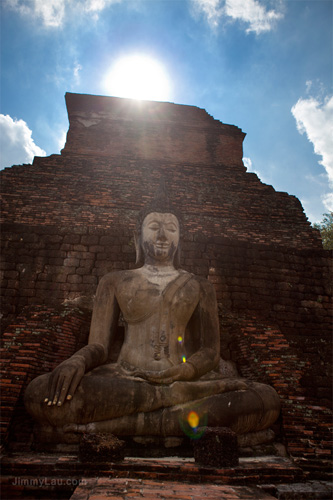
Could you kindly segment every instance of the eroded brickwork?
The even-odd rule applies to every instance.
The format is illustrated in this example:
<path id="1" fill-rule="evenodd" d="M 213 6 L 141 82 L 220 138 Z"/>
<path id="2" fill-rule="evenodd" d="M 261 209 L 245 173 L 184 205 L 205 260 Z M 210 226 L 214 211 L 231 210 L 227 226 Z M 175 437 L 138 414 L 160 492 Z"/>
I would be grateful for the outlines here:
<path id="1" fill-rule="evenodd" d="M 306 465 L 309 471 L 316 472 L 320 478 L 320 468 L 316 471 L 311 468 L 319 458 L 322 466 L 331 471 L 331 455 L 332 449 L 331 428 L 332 422 L 331 401 L 331 388 L 330 364 L 331 346 L 326 344 L 327 356 L 313 350 L 309 352 L 305 343 L 303 351 L 293 347 L 292 343 L 277 325 L 267 323 L 263 324 L 259 318 L 231 314 L 221 309 L 222 327 L 226 334 L 222 346 L 222 356 L 226 359 L 230 359 L 237 364 L 240 375 L 251 380 L 261 381 L 274 387 L 280 396 L 282 408 L 280 418 L 275 427 L 281 425 L 281 430 L 275 430 L 287 447 L 288 451 L 295 461 L 303 466 Z M 307 379 L 313 378 L 312 388 L 316 385 L 314 392 L 309 390 Z M 316 371 L 320 370 L 321 365 L 322 377 L 315 376 Z"/>
<path id="2" fill-rule="evenodd" d="M 85 310 L 69 307 L 60 307 L 56 308 L 39 306 L 33 307 L 27 306 L 7 329 L 3 335 L 0 352 L 1 369 L 1 436 L 5 441 L 8 436 L 9 427 L 12 422 L 12 441 L 16 439 L 18 433 L 21 440 L 29 440 L 32 428 L 32 423 L 24 408 L 23 401 L 23 394 L 29 382 L 38 375 L 52 371 L 56 366 L 69 357 L 86 344 L 89 328 L 90 314 Z M 15 412 L 15 421 L 12 420 Z"/>

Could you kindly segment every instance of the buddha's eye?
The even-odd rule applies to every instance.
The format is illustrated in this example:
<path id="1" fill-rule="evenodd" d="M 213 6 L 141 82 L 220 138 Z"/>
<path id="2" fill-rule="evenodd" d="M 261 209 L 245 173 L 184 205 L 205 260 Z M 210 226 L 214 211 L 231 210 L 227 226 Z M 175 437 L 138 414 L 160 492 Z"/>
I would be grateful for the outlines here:
<path id="1" fill-rule="evenodd" d="M 159 225 L 157 224 L 152 224 L 148 226 L 150 230 L 157 231 L 155 230 L 159 230 Z"/>

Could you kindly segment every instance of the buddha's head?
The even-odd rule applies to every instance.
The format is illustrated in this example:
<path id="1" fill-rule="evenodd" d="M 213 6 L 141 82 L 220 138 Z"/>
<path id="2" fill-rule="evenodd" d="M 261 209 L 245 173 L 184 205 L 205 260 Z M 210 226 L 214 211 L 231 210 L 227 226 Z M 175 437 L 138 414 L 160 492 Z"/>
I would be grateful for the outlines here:
<path id="1" fill-rule="evenodd" d="M 137 255 L 136 262 L 138 264 L 146 263 L 160 265 L 173 265 L 179 268 L 180 260 L 179 244 L 180 234 L 180 217 L 177 210 L 171 204 L 167 195 L 164 183 L 162 183 L 155 197 L 148 206 L 145 207 L 141 214 L 140 223 L 136 235 L 136 251 Z"/>
<path id="2" fill-rule="evenodd" d="M 170 265 L 174 263 L 174 259 L 178 248 L 180 231 L 179 230 L 179 222 L 177 218 L 174 214 L 170 213 L 150 212 L 144 219 L 142 225 L 140 239 L 140 244 L 143 254 L 145 263 L 156 264 Z"/>

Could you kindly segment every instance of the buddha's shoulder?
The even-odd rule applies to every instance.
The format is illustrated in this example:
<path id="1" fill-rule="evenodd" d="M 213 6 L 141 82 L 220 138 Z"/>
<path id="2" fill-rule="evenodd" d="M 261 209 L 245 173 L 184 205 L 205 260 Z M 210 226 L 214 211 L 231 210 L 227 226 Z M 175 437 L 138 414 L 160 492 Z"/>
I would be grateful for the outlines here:
<path id="1" fill-rule="evenodd" d="M 117 286 L 121 283 L 131 281 L 135 278 L 135 274 L 134 270 L 116 270 L 118 271 L 113 271 L 108 273 L 102 277 L 99 283 L 99 286 L 107 287 L 108 286 Z"/>
<path id="2" fill-rule="evenodd" d="M 211 292 L 215 293 L 215 291 L 214 287 L 211 282 L 207 279 L 201 276 L 195 275 L 193 273 L 192 277 L 192 281 L 193 279 L 197 284 L 201 291 L 206 292 Z"/>

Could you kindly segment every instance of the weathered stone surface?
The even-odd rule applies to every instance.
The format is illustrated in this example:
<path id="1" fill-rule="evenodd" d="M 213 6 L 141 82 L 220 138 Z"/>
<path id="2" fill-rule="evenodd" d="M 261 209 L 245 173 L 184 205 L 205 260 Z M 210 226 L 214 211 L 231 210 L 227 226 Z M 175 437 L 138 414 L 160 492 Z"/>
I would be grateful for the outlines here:
<path id="1" fill-rule="evenodd" d="M 117 462 L 123 460 L 125 455 L 124 454 L 125 443 L 112 434 L 83 434 L 80 440 L 79 447 L 79 457 L 81 461 L 88 462 Z"/>
<path id="2" fill-rule="evenodd" d="M 269 443 L 273 441 L 275 437 L 275 432 L 271 429 L 267 429 L 253 433 L 242 434 L 237 436 L 238 444 L 239 447 L 244 447 L 253 446 L 265 443 Z"/>
<path id="3" fill-rule="evenodd" d="M 237 435 L 228 428 L 214 428 L 206 427 L 208 428 L 198 429 L 198 434 L 204 433 L 199 439 L 193 441 L 193 445 L 195 462 L 201 465 L 215 467 L 215 468 L 228 467 L 233 467 L 237 465 L 239 460 L 237 439 Z"/>
<path id="4" fill-rule="evenodd" d="M 306 483 L 283 484 L 281 485 L 276 485 L 275 490 L 276 498 L 283 500 L 331 500 L 333 493 L 332 483 L 327 481 L 310 481 Z"/>

